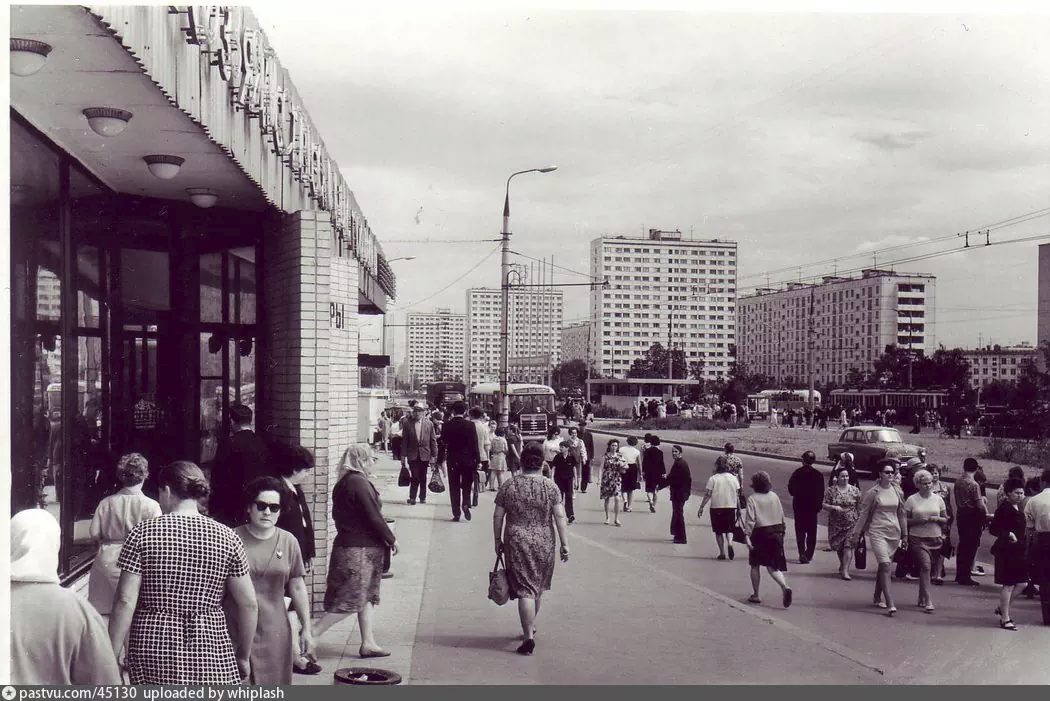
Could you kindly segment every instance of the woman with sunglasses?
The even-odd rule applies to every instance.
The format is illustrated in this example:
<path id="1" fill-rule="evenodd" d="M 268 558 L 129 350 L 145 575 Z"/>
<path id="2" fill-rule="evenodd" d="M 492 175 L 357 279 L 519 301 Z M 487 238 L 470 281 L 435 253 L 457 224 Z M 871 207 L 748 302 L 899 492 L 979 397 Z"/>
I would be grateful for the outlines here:
<path id="1" fill-rule="evenodd" d="M 897 460 L 882 460 L 877 467 L 878 483 L 865 494 L 860 507 L 860 516 L 850 540 L 851 549 L 866 533 L 868 541 L 868 548 L 873 554 L 878 565 L 873 604 L 886 610 L 886 615 L 892 617 L 897 613 L 890 587 L 890 569 L 894 554 L 899 547 L 907 547 L 907 523 L 905 514 L 903 494 L 895 480 L 898 469 Z"/>
<path id="2" fill-rule="evenodd" d="M 943 585 L 946 574 L 945 563 L 946 557 L 944 553 L 951 554 L 951 529 L 953 521 L 952 494 L 952 486 L 940 480 L 941 471 L 939 466 L 929 462 L 925 468 L 931 475 L 933 482 L 931 491 L 941 497 L 944 502 L 946 511 L 946 520 L 942 527 L 942 532 L 945 544 L 942 548 L 942 556 L 939 561 L 939 566 L 935 568 L 931 574 L 931 583 L 939 586 Z M 948 551 L 944 550 L 946 546 Z"/>
<path id="3" fill-rule="evenodd" d="M 251 667 L 250 683 L 256 685 L 291 685 L 293 671 L 292 632 L 284 602 L 285 591 L 289 592 L 294 610 L 301 625 L 301 651 L 308 657 L 313 655 L 314 647 L 308 598 L 304 579 L 305 567 L 298 541 L 290 532 L 277 527 L 282 507 L 281 501 L 282 483 L 275 477 L 260 477 L 249 482 L 244 489 L 242 502 L 246 510 L 247 522 L 233 530 L 243 543 L 258 604 L 258 619 L 250 655 Z M 236 612 L 226 605 L 227 623 L 236 629 Z"/>

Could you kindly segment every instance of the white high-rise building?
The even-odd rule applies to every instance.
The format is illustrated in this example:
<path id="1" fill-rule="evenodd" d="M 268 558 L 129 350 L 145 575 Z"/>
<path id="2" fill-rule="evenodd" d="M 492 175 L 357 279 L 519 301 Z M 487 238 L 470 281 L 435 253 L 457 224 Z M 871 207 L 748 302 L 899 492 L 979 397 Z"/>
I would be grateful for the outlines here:
<path id="1" fill-rule="evenodd" d="M 789 379 L 800 385 L 808 384 L 808 342 L 813 344 L 815 382 L 841 385 L 852 368 L 868 373 L 889 344 L 931 355 L 936 350 L 935 323 L 935 299 L 936 279 L 933 275 L 900 273 L 869 268 L 858 278 L 826 276 L 820 284 L 789 283 L 784 289 L 758 289 L 755 294 L 741 297 L 737 303 L 738 359 L 753 373 L 762 373 L 781 383 Z"/>
<path id="2" fill-rule="evenodd" d="M 420 382 L 443 380 L 455 381 L 464 377 L 464 365 L 463 350 L 465 339 L 465 315 L 451 313 L 449 309 L 440 309 L 429 313 L 411 312 L 407 314 L 407 363 L 410 375 L 417 377 Z M 440 362 L 444 367 L 441 377 L 435 377 L 435 362 Z"/>
<path id="3" fill-rule="evenodd" d="M 563 293 L 559 290 L 545 290 L 529 291 L 512 289 L 509 294 L 509 359 L 548 355 L 552 366 L 561 362 L 561 330 L 563 315 Z M 500 367 L 500 337 L 502 313 L 501 302 L 501 289 L 475 288 L 467 290 L 466 338 L 463 350 L 464 355 L 465 381 L 469 387 L 479 382 L 498 382 Z"/>
<path id="4" fill-rule="evenodd" d="M 650 347 L 657 342 L 684 351 L 687 363 L 700 362 L 705 379 L 722 378 L 727 374 L 735 355 L 735 318 L 737 263 L 737 243 L 732 241 L 710 240 L 683 240 L 680 231 L 668 232 L 652 229 L 647 238 L 631 238 L 624 236 L 602 236 L 591 241 L 591 275 L 608 282 L 607 286 L 594 288 L 591 293 L 591 317 L 592 329 L 589 356 L 602 377 L 624 377 L 635 359 L 644 356 Z"/>
<path id="5" fill-rule="evenodd" d="M 589 355 L 589 346 L 591 325 L 589 321 L 569 325 L 561 328 L 561 340 L 562 362 L 567 362 L 573 360 L 586 360 Z"/>

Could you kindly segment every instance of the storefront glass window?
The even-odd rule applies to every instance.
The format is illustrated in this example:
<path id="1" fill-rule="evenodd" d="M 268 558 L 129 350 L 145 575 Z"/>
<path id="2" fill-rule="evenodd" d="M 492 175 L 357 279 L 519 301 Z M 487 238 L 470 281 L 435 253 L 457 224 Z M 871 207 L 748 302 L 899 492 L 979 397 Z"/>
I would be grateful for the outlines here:
<path id="1" fill-rule="evenodd" d="M 200 256 L 200 321 L 205 322 L 222 322 L 222 263 L 223 253 L 209 253 Z"/>

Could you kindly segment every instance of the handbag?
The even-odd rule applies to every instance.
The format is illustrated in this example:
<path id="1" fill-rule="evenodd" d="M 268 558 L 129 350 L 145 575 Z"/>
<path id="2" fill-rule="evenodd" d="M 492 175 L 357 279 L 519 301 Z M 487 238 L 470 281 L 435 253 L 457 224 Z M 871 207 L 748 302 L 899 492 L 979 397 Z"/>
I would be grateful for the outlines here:
<path id="1" fill-rule="evenodd" d="M 506 571 L 504 567 L 502 548 L 497 556 L 493 570 L 489 576 L 488 598 L 499 606 L 506 604 L 510 599 L 510 589 Z"/>
<path id="2" fill-rule="evenodd" d="M 747 544 L 747 538 L 746 533 L 740 522 L 739 513 L 737 519 L 733 527 L 732 534 L 732 541 L 739 544 Z"/>
<path id="3" fill-rule="evenodd" d="M 854 559 L 855 569 L 862 570 L 866 569 L 866 556 L 867 550 L 866 543 L 866 539 L 862 536 L 854 549 Z"/>
<path id="4" fill-rule="evenodd" d="M 940 553 L 943 558 L 948 559 L 952 558 L 955 554 L 955 550 L 952 543 L 950 533 L 944 537 L 943 543 L 940 549 Z"/>
<path id="5" fill-rule="evenodd" d="M 428 487 L 431 492 L 439 494 L 445 492 L 445 487 L 439 466 L 435 464 L 432 469 Z"/>
<path id="6" fill-rule="evenodd" d="M 738 510 L 745 510 L 747 507 L 747 497 L 742 493 L 738 491 Z"/>
<path id="7" fill-rule="evenodd" d="M 402 465 L 399 473 L 398 480 L 398 487 L 405 487 L 410 486 L 411 482 L 411 474 L 407 466 Z"/>

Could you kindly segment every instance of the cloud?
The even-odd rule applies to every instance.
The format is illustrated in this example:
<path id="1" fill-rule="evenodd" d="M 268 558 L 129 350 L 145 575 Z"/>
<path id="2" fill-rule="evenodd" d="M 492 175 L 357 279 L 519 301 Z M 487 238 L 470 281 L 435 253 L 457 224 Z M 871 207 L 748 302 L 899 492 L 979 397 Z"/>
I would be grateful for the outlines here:
<path id="1" fill-rule="evenodd" d="M 929 237 L 910 237 L 898 235 L 890 235 L 880 239 L 864 241 L 856 246 L 855 252 L 860 253 L 886 249 L 886 248 L 895 247 L 912 244 L 919 244 L 923 242 L 929 241 Z"/>

